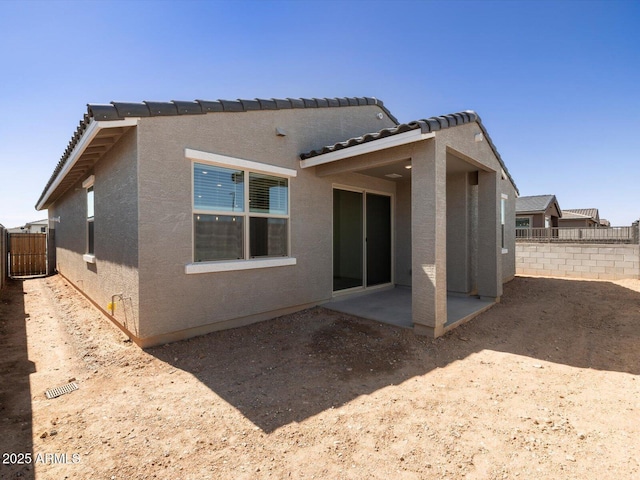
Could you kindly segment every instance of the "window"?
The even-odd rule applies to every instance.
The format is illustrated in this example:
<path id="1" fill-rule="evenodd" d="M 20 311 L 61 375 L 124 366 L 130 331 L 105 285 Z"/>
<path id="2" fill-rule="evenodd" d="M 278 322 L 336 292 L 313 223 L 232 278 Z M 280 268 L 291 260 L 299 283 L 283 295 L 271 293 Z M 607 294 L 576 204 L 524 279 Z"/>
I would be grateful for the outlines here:
<path id="1" fill-rule="evenodd" d="M 531 218 L 529 217 L 516 217 L 516 227 L 517 229 L 522 228 L 530 228 L 531 226 Z"/>
<path id="2" fill-rule="evenodd" d="M 508 249 L 506 247 L 505 233 L 506 215 L 506 204 L 508 197 L 506 194 L 501 194 L 501 241 L 502 253 L 508 253 Z"/>
<path id="3" fill-rule="evenodd" d="M 92 175 L 85 180 L 82 185 L 86 190 L 86 253 L 83 258 L 86 261 L 90 263 L 95 263 L 94 238 L 95 238 L 94 231 L 94 176 Z"/>
<path id="4" fill-rule="evenodd" d="M 198 160 L 215 160 L 217 164 L 193 162 L 193 188 L 194 262 L 226 262 L 225 268 L 212 267 L 204 270 L 194 265 L 187 265 L 187 273 L 249 268 L 290 264 L 295 264 L 295 260 L 283 262 L 265 260 L 289 258 L 289 177 L 295 176 L 296 171 L 218 155 L 187 150 L 188 157 Z M 247 262 L 248 266 L 228 265 L 228 261 L 261 260 L 262 264 Z"/>

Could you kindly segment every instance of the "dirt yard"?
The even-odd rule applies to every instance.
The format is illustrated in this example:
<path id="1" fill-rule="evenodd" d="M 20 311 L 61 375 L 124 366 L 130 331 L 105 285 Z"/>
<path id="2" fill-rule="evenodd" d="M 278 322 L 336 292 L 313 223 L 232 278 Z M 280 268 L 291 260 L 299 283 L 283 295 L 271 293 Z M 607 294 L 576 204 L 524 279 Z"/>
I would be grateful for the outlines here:
<path id="1" fill-rule="evenodd" d="M 502 303 L 437 341 L 415 336 L 411 331 L 358 319 L 318 308 L 251 326 L 142 351 L 60 277 L 12 282 L 0 295 L 0 446 L 2 479 L 285 479 L 629 479 L 640 478 L 640 281 L 600 282 L 520 277 L 506 285 Z M 43 392 L 75 380 L 80 389 L 49 401 Z"/>

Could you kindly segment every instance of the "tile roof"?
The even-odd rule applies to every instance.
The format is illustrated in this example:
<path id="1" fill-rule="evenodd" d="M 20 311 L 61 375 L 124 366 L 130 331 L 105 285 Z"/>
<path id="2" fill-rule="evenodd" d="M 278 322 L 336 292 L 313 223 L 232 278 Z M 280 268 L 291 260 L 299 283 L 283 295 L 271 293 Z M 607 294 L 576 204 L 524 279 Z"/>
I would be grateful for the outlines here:
<path id="1" fill-rule="evenodd" d="M 523 213 L 542 212 L 546 211 L 550 204 L 557 201 L 555 195 L 547 195 L 524 196 L 516 198 L 516 213 Z M 560 210 L 558 206 L 559 214 Z"/>
<path id="2" fill-rule="evenodd" d="M 145 101 L 140 103 L 120 102 L 112 102 L 108 104 L 88 104 L 88 116 L 100 121 L 119 120 L 129 117 L 141 117 L 191 115 L 219 112 L 243 112 L 259 110 L 273 110 L 311 108 L 325 108 L 376 105 L 382 108 L 394 122 L 398 123 L 396 118 L 384 107 L 383 102 L 373 97 L 345 97 L 341 98 L 318 98 L 254 99 L 222 100 L 208 101 L 204 100 L 186 101 L 155 102 Z"/>
<path id="3" fill-rule="evenodd" d="M 461 112 L 428 118 L 400 124 L 394 127 L 383 129 L 377 132 L 369 133 L 314 150 L 301 154 L 299 159 L 303 160 L 324 154 L 336 151 L 410 131 L 419 129 L 424 133 L 434 132 L 452 127 L 475 122 L 477 123 L 489 145 L 499 162 L 502 168 L 516 190 L 517 191 L 516 185 L 501 157 L 481 121 L 480 116 L 474 111 L 469 110 Z"/>
<path id="4" fill-rule="evenodd" d="M 589 208 L 587 209 L 571 209 L 563 210 L 563 218 L 568 219 L 590 218 L 595 220 L 599 218 L 599 214 L 598 209 L 594 208 Z"/>
<path id="5" fill-rule="evenodd" d="M 204 100 L 159 102 L 145 101 L 140 103 L 122 102 L 112 102 L 108 104 L 87 104 L 87 111 L 84 115 L 36 204 L 36 208 L 43 200 L 47 192 L 63 168 L 74 149 L 93 120 L 102 122 L 122 120 L 129 117 L 141 117 L 194 115 L 218 112 L 243 112 L 259 110 L 272 110 L 316 108 L 353 107 L 357 106 L 376 105 L 382 109 L 395 124 L 399 122 L 384 105 L 382 101 L 372 97 L 339 97 L 337 98 L 318 98 L 254 99 L 222 100 L 208 101 Z"/>

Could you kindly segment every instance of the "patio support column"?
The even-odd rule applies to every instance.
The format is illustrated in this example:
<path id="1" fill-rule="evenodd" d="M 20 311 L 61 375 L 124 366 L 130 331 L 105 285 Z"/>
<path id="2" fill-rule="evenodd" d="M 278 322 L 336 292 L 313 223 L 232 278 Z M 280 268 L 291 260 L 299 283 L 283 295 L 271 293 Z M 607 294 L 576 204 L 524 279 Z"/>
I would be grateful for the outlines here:
<path id="1" fill-rule="evenodd" d="M 500 212 L 501 197 L 498 191 L 500 172 L 479 171 L 478 180 L 478 243 L 477 266 L 477 290 L 480 297 L 490 298 L 499 301 L 502 291 L 501 265 L 502 247 L 502 230 Z"/>
<path id="2" fill-rule="evenodd" d="M 446 277 L 446 146 L 436 138 L 417 144 L 412 159 L 411 182 L 411 218 L 412 284 L 412 318 L 415 333 L 435 337 L 443 334 L 447 316 Z"/>

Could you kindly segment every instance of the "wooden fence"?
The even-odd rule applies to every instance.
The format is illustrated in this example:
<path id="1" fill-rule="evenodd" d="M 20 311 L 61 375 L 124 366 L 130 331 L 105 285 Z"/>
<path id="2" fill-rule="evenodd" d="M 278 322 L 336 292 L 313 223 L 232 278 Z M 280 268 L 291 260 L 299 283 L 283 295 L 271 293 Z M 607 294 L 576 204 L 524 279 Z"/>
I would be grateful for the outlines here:
<path id="1" fill-rule="evenodd" d="M 12 277 L 18 277 L 42 275 L 47 275 L 47 235 L 40 233 L 13 233 L 9 235 L 9 275 Z"/>

